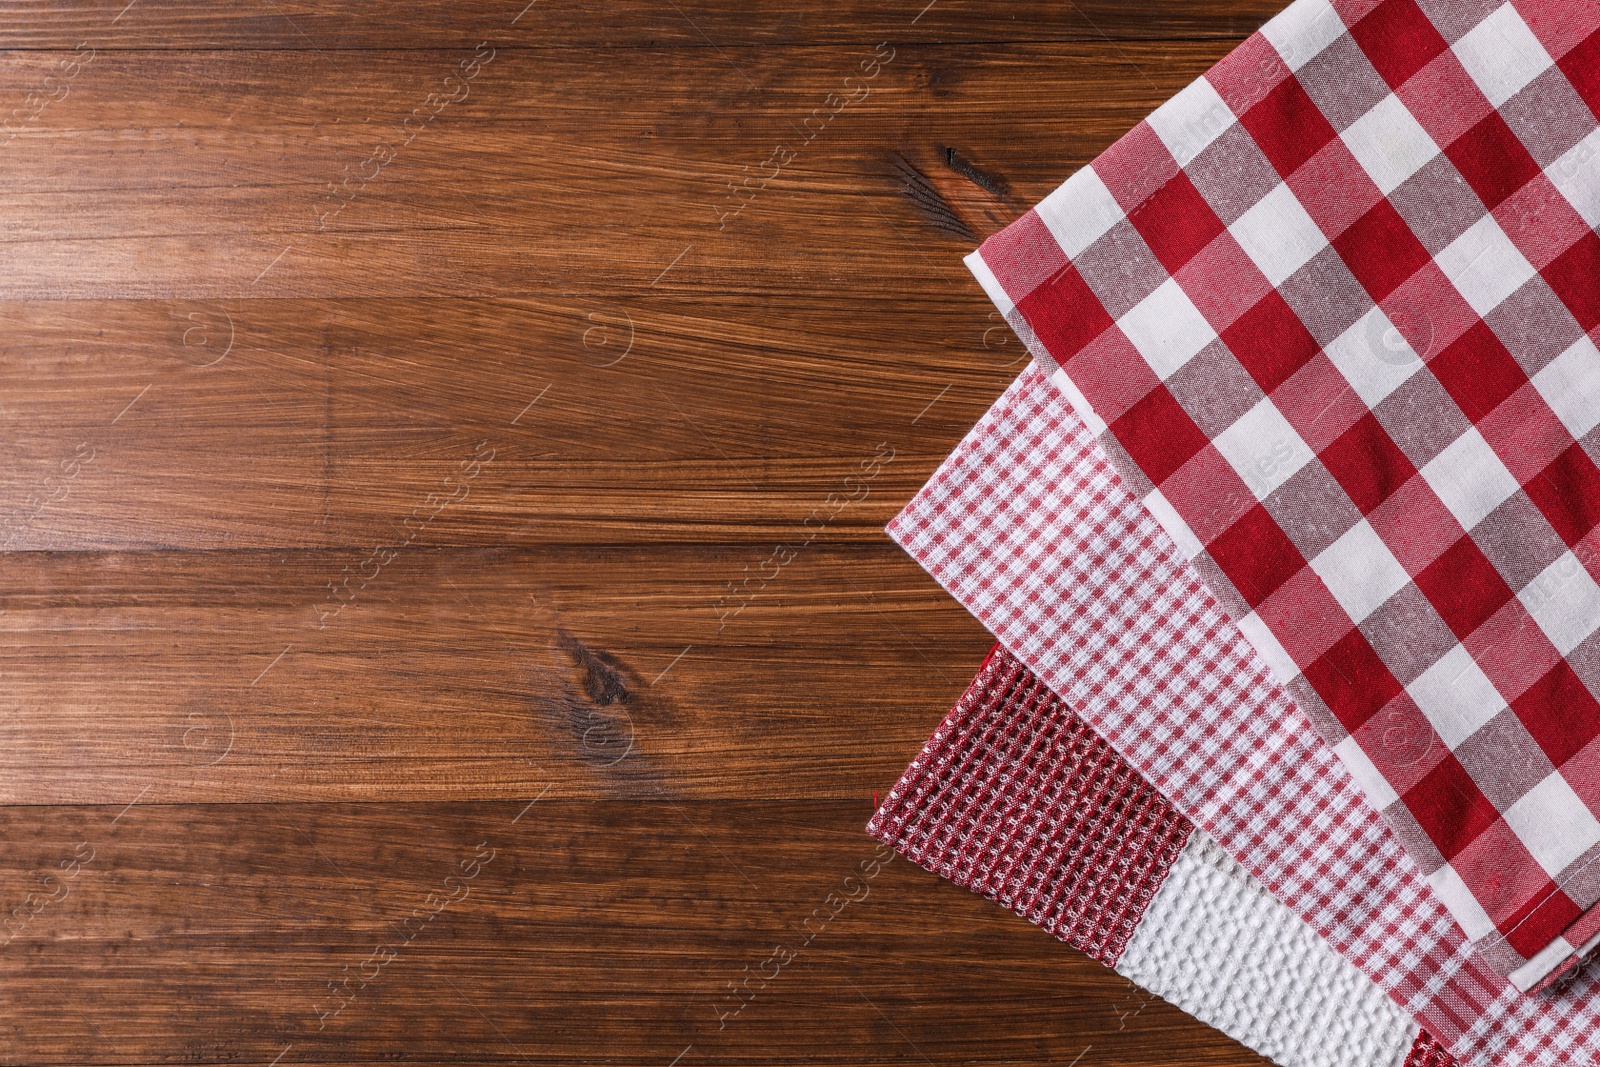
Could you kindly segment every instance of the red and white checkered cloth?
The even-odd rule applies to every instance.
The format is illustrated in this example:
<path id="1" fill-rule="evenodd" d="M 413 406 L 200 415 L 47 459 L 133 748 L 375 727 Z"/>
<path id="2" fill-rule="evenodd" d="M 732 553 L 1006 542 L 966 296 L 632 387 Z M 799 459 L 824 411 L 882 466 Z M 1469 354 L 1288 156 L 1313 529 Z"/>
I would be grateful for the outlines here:
<path id="1" fill-rule="evenodd" d="M 1525 996 L 1475 952 L 1386 824 L 1205 588 L 1198 574 L 1118 476 L 1068 403 L 1035 365 L 1024 372 L 889 528 L 893 537 L 1186 816 L 1469 1067 L 1539 1067 L 1600 1062 L 1600 982 L 1581 970 L 1564 990 Z"/>
<path id="2" fill-rule="evenodd" d="M 1118 470 L 1206 581 L 1223 608 L 1337 752 L 1486 959 L 1522 990 L 1538 988 L 1600 934 L 1600 511 L 1600 309 L 1600 7 L 1585 0 L 1300 0 L 969 259 L 974 271 L 1102 442 Z"/>
<path id="3" fill-rule="evenodd" d="M 869 832 L 921 866 L 1007 907 L 1135 983 L 1285 1067 L 1454 1067 L 1452 1058 L 1366 978 L 1217 848 L 1012 655 L 998 645 L 961 698 L 889 794 L 869 825 Z M 1118 1011 L 1124 1025 L 1145 1006 L 1139 997 Z"/>

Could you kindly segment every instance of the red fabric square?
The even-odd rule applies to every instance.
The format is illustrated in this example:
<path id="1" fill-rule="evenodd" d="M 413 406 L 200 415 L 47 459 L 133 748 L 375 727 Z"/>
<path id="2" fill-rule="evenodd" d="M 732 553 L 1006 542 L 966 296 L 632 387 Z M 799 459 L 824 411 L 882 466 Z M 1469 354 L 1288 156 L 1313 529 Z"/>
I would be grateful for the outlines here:
<path id="1" fill-rule="evenodd" d="M 1559 191 L 1546 173 L 1541 172 L 1494 210 L 1494 217 L 1513 244 L 1536 269 L 1542 269 L 1590 232 L 1590 226 Z"/>
<path id="2" fill-rule="evenodd" d="M 1290 77 L 1281 82 L 1258 104 L 1243 115 L 1240 121 L 1282 177 L 1286 178 L 1335 138 L 1337 133 L 1295 77 Z"/>
<path id="3" fill-rule="evenodd" d="M 1184 519 L 1190 530 L 1203 546 L 1220 536 L 1257 504 L 1257 500 L 1240 475 L 1213 445 L 1207 445 L 1162 486 L 1163 495 Z"/>
<path id="4" fill-rule="evenodd" d="M 1168 150 L 1148 122 L 1141 122 L 1092 162 L 1093 169 L 1125 212 L 1131 211 L 1178 173 L 1180 169 Z"/>
<path id="5" fill-rule="evenodd" d="M 1513 598 L 1462 644 L 1507 703 L 1513 702 L 1542 678 L 1561 658 L 1559 651 L 1549 640 L 1520 599 Z"/>
<path id="6" fill-rule="evenodd" d="M 1386 0 L 1350 29 L 1351 34 L 1378 72 L 1393 89 L 1401 86 L 1449 46 L 1414 0 Z"/>
<path id="7" fill-rule="evenodd" d="M 1543 471 L 1525 485 L 1525 492 L 1566 544 L 1575 548 L 1600 521 L 1600 470 L 1580 445 L 1574 443 Z"/>
<path id="8" fill-rule="evenodd" d="M 1452 50 L 1446 50 L 1395 93 L 1438 146 L 1450 144 L 1494 109 Z"/>
<path id="9" fill-rule="evenodd" d="M 981 250 L 984 260 L 1011 300 L 1015 303 L 1062 268 L 1069 261 L 1058 243 L 1036 211 L 1029 210 L 1001 235 L 997 235 L 984 242 Z"/>
<path id="10" fill-rule="evenodd" d="M 1354 625 L 1314 571 L 1305 566 L 1255 609 L 1258 617 L 1278 639 L 1296 665 L 1314 663 L 1350 632 Z"/>
<path id="11" fill-rule="evenodd" d="M 1426 362 L 1480 321 L 1480 317 L 1466 301 L 1435 261 L 1430 260 L 1381 303 L 1383 311 L 1418 356 Z"/>
<path id="12" fill-rule="evenodd" d="M 1113 324 L 1113 320 L 1077 269 L 1069 263 L 1019 301 L 1017 306 L 1041 342 L 1060 365 L 1065 366 L 1070 359 Z"/>
<path id="13" fill-rule="evenodd" d="M 1445 153 L 1487 207 L 1492 210 L 1541 173 L 1541 168 L 1498 112 L 1491 112 L 1445 149 Z"/>
<path id="14" fill-rule="evenodd" d="M 1591 35 L 1558 61 L 1558 66 L 1593 112 L 1600 116 L 1600 32 Z"/>
<path id="15" fill-rule="evenodd" d="M 1335 138 L 1286 182 L 1323 234 L 1331 239 L 1344 231 L 1384 197 L 1343 140 Z"/>
<path id="16" fill-rule="evenodd" d="M 1115 421 L 1160 384 L 1160 380 L 1121 329 L 1108 329 L 1079 351 L 1072 361 L 1072 375 L 1095 412 L 1108 423 Z"/>
<path id="17" fill-rule="evenodd" d="M 1559 61 L 1590 38 L 1595 31 L 1595 22 L 1592 11 L 1582 4 L 1574 4 L 1567 0 L 1515 0 L 1515 6 L 1519 14 L 1548 53 Z M 1590 56 L 1588 70 L 1594 73 L 1596 60 Z"/>
<path id="18" fill-rule="evenodd" d="M 1528 918 L 1527 909 L 1550 893 L 1550 877 L 1533 857 L 1515 832 L 1502 818 L 1493 824 L 1452 860 L 1452 865 L 1493 922 L 1510 928 L 1519 917 Z"/>
<path id="19" fill-rule="evenodd" d="M 1346 730 L 1353 733 L 1402 692 L 1401 686 L 1360 631 L 1353 629 L 1303 672 L 1306 679 Z"/>
<path id="20" fill-rule="evenodd" d="M 1573 443 L 1573 437 L 1535 387 L 1530 383 L 1516 391 L 1490 415 L 1476 423 L 1481 434 L 1519 484 L 1524 485 L 1544 471 Z"/>
<path id="21" fill-rule="evenodd" d="M 1303 558 L 1276 521 L 1261 504 L 1257 504 L 1207 546 L 1209 554 L 1253 610 L 1305 566 Z"/>
<path id="22" fill-rule="evenodd" d="M 1266 393 L 1271 394 L 1321 350 L 1318 343 L 1281 295 L 1274 289 L 1221 334 L 1225 344 Z"/>
<path id="23" fill-rule="evenodd" d="M 1207 445 L 1207 438 L 1164 385 L 1159 385 L 1110 425 L 1110 430 L 1130 456 L 1154 483 L 1158 486 Z"/>
<path id="24" fill-rule="evenodd" d="M 1600 812 L 1600 742 L 1592 742 L 1569 760 L 1563 767 L 1563 777 L 1590 809 L 1595 812 Z"/>
<path id="25" fill-rule="evenodd" d="M 1542 892 L 1537 892 L 1529 902 L 1510 916 L 1499 928 L 1512 948 L 1525 958 L 1530 958 L 1547 946 L 1573 923 L 1584 911 L 1550 880 Z"/>
<path id="26" fill-rule="evenodd" d="M 1512 710 L 1557 769 L 1600 734 L 1600 705 L 1563 659 L 1511 704 Z"/>
<path id="27" fill-rule="evenodd" d="M 1429 254 L 1387 198 L 1381 201 L 1332 242 L 1350 270 L 1376 302 L 1381 302 L 1432 259 Z"/>
<path id="28" fill-rule="evenodd" d="M 1176 280 L 1215 331 L 1222 331 L 1273 289 L 1272 285 L 1230 233 L 1224 231 L 1174 276 Z M 1217 278 L 1227 278 L 1227 285 L 1215 284 Z"/>
<path id="29" fill-rule="evenodd" d="M 1487 323 L 1479 321 L 1434 358 L 1427 366 L 1471 421 L 1477 423 L 1528 382 L 1527 375 Z"/>
<path id="30" fill-rule="evenodd" d="M 1416 468 L 1395 443 L 1370 410 L 1320 454 L 1319 458 L 1364 515 L 1368 515 L 1416 475 Z"/>
<path id="31" fill-rule="evenodd" d="M 1590 231 L 1569 249 L 1549 264 L 1539 273 L 1561 299 L 1587 333 L 1600 325 L 1600 237 Z"/>
<path id="32" fill-rule="evenodd" d="M 1319 454 L 1370 411 L 1324 352 L 1319 352 L 1275 391 L 1272 398 L 1275 405 L 1314 453 Z"/>
<path id="33" fill-rule="evenodd" d="M 1418 477 L 1403 484 L 1369 516 L 1369 523 L 1409 575 L 1417 575 L 1464 535 L 1463 529 L 1425 480 Z"/>
<path id="34" fill-rule="evenodd" d="M 1379 768 L 1395 793 L 1402 795 L 1426 777 L 1450 751 L 1424 714 L 1407 692 L 1403 693 L 1385 705 L 1352 735 L 1361 750 Z"/>
<path id="35" fill-rule="evenodd" d="M 1226 228 L 1184 172 L 1180 172 L 1128 215 L 1130 220 L 1169 274 L 1174 274 Z"/>
<path id="36" fill-rule="evenodd" d="M 1513 592 L 1500 573 L 1471 538 L 1464 536 L 1414 578 L 1415 583 L 1458 638 L 1466 639 L 1513 597 Z"/>
<path id="37" fill-rule="evenodd" d="M 1500 816 L 1453 754 L 1446 754 L 1437 765 L 1402 797 L 1406 806 L 1446 860 L 1450 860 L 1495 822 Z"/>
<path id="38" fill-rule="evenodd" d="M 1205 77 L 1234 114 L 1242 114 L 1258 103 L 1284 79 L 1292 76 L 1289 68 L 1272 44 L 1263 36 L 1257 34 L 1249 37 L 1208 71 Z"/>

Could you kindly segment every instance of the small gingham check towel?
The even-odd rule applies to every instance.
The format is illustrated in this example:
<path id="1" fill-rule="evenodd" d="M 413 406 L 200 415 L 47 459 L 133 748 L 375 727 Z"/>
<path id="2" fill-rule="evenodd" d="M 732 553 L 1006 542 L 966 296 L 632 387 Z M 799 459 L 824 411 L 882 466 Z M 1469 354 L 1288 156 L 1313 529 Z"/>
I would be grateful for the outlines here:
<path id="1" fill-rule="evenodd" d="M 999 646 L 869 823 L 869 832 L 928 870 L 998 902 L 1137 984 L 1285 1067 L 1452 1067 L 1453 1059 L 1371 982 L 1217 848 L 1013 656 Z M 1124 1024 L 1144 1006 L 1138 999 L 1119 1012 Z"/>
<path id="2" fill-rule="evenodd" d="M 1491 964 L 1525 991 L 1542 985 L 1600 932 L 1600 507 L 1600 351 L 1590 336 L 1600 317 L 1600 5 L 1591 0 L 1300 0 L 970 258 L 969 265 L 1104 446 L 1119 471 L 1383 813 L 1442 899 Z"/>
<path id="3" fill-rule="evenodd" d="M 1587 967 L 1571 972 L 1560 990 L 1544 996 L 1523 995 L 1475 952 L 1388 827 L 1211 596 L 1195 570 L 1116 474 L 1084 424 L 1036 365 L 1015 382 L 888 529 L 892 536 L 1177 809 L 1468 1067 L 1542 1067 L 1600 1063 L 1600 983 Z"/>

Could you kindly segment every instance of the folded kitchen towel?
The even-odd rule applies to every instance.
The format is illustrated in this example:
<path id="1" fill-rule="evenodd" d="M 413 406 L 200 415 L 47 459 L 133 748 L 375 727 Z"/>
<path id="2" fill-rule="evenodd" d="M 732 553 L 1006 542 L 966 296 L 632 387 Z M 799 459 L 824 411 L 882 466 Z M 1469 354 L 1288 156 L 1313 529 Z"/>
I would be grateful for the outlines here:
<path id="1" fill-rule="evenodd" d="M 869 831 L 918 865 L 1001 904 L 1139 985 L 1285 1067 L 1447 1067 L 1455 1061 L 1372 983 L 1189 823 L 1015 657 L 997 645 L 969 687 L 869 823 Z"/>
<path id="2" fill-rule="evenodd" d="M 1600 237 L 1600 5 L 1591 0 L 1300 0 L 970 258 L 971 268 L 1102 443 L 1120 474 L 1206 581 L 1217 600 L 1342 759 L 1485 958 L 1523 991 L 1549 983 L 1600 935 L 1600 420 Z"/>
<path id="3" fill-rule="evenodd" d="M 890 534 L 1195 825 L 1469 1067 L 1539 1067 L 1600 1062 L 1600 989 L 1593 974 L 1580 968 L 1558 992 L 1532 997 L 1518 991 L 1474 951 L 1384 822 L 1207 591 L 1194 569 L 1115 473 L 1085 427 L 1039 367 L 1027 369 L 891 525 Z"/>

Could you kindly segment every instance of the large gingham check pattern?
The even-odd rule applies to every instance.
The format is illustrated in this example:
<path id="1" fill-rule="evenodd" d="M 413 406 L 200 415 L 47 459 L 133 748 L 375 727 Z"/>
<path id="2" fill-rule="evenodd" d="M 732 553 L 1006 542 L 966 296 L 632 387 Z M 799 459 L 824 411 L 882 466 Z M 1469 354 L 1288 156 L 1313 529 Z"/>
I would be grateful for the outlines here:
<path id="1" fill-rule="evenodd" d="M 1600 235 L 1600 5 L 1569 0 L 1300 0 L 970 259 L 975 273 L 1039 354 L 1137 493 L 1386 816 L 1470 938 L 1519 988 L 1533 988 L 1600 925 L 1600 695 L 1600 347 Z"/>
<path id="2" fill-rule="evenodd" d="M 1182 812 L 1469 1067 L 1532 1067 L 1600 1062 L 1600 988 L 1593 974 L 1578 972 L 1569 988 L 1538 997 L 1521 994 L 1474 951 L 1384 822 L 1209 594 L 1200 578 L 1110 466 L 1091 434 L 1037 366 L 1027 369 L 888 529 L 897 541 Z"/>

